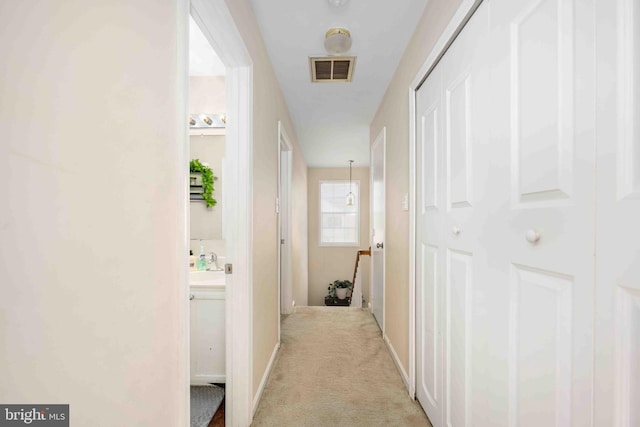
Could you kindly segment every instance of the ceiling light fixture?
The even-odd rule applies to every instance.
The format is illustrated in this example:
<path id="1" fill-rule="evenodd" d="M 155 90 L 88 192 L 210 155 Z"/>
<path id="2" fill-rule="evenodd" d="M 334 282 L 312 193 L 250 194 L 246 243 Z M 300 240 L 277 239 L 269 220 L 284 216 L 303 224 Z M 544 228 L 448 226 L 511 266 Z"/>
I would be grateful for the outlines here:
<path id="1" fill-rule="evenodd" d="M 324 43 L 326 51 L 330 54 L 342 54 L 347 52 L 351 48 L 352 42 L 349 31 L 344 28 L 332 28 L 327 31 L 325 38 L 325 43 Z"/>
<path id="2" fill-rule="evenodd" d="M 350 0 L 327 0 L 330 6 L 338 8 L 344 6 Z"/>
<path id="3" fill-rule="evenodd" d="M 351 190 L 352 188 L 352 166 L 353 160 L 349 160 L 349 192 L 346 197 L 346 205 L 349 206 L 353 206 L 355 201 L 355 197 Z"/>
<path id="4" fill-rule="evenodd" d="M 192 129 L 207 128 L 221 128 L 221 129 L 226 127 L 226 118 L 225 114 L 209 113 L 191 113 L 189 119 L 189 125 Z"/>

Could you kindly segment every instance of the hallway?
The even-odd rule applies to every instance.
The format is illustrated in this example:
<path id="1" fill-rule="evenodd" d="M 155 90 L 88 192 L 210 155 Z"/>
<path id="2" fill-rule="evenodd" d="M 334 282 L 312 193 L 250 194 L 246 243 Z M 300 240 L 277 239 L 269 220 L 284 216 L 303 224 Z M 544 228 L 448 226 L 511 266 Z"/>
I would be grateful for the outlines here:
<path id="1" fill-rule="evenodd" d="M 281 348 L 258 408 L 252 426 L 432 426 L 417 402 L 411 400 L 383 341 L 374 319 L 367 310 L 329 307 L 297 307 L 295 313 L 283 318 Z"/>

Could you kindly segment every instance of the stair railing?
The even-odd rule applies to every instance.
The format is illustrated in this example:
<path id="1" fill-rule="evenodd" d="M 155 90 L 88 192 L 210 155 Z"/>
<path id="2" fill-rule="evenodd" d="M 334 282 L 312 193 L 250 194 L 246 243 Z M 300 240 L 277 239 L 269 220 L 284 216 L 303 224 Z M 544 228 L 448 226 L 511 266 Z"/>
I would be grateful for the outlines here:
<path id="1" fill-rule="evenodd" d="M 371 248 L 365 250 L 359 250 L 357 253 L 352 282 L 353 286 L 351 298 L 351 307 L 362 307 L 362 280 L 361 275 L 358 275 L 359 264 L 361 256 L 371 256 Z"/>

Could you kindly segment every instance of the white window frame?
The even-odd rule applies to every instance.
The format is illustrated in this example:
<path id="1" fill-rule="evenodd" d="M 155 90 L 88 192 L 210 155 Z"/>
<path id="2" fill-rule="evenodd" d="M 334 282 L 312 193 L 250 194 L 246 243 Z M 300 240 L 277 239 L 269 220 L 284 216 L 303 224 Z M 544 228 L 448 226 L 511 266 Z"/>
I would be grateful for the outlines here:
<path id="1" fill-rule="evenodd" d="M 323 242 L 322 237 L 322 231 L 323 227 L 322 218 L 322 184 L 327 183 L 349 183 L 349 180 L 339 179 L 331 179 L 327 180 L 320 180 L 318 188 L 318 241 L 320 247 L 360 247 L 360 234 L 361 212 L 361 206 L 360 202 L 361 196 L 361 191 L 360 180 L 351 180 L 352 184 L 357 185 L 358 191 L 358 195 L 356 198 L 355 203 L 357 210 L 356 233 L 356 242 L 341 243 Z M 345 194 L 345 204 L 347 194 Z"/>

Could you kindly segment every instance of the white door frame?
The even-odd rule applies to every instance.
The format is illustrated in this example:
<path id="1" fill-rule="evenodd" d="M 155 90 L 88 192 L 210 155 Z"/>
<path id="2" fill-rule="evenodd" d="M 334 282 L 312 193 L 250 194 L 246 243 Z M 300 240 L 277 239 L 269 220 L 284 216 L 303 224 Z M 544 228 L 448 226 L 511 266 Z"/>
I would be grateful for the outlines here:
<path id="1" fill-rule="evenodd" d="M 415 399 L 416 391 L 416 305 L 416 253 L 417 210 L 416 203 L 417 179 L 416 175 L 417 165 L 416 151 L 417 147 L 417 110 L 416 106 L 418 90 L 467 22 L 483 0 L 463 0 L 461 4 L 422 65 L 409 87 L 409 105 L 410 111 L 409 115 L 410 121 L 409 125 L 410 145 L 409 161 L 410 175 L 409 203 L 410 207 L 409 279 L 409 393 L 411 397 Z"/>
<path id="2" fill-rule="evenodd" d="M 292 145 L 283 125 L 282 121 L 278 121 L 278 204 L 278 266 L 279 314 L 291 314 L 293 310 L 292 271 L 292 248 L 291 244 L 292 230 L 292 169 L 293 165 L 292 156 Z M 282 182 L 282 170 L 284 166 L 286 172 L 285 183 Z M 286 152 L 286 164 L 282 165 L 282 155 Z M 280 323 L 279 321 L 278 334 L 278 341 L 280 341 Z M 286 194 L 281 194 L 283 187 L 283 183 Z M 284 244 L 280 243 L 280 238 L 284 239 Z"/>
<path id="3" fill-rule="evenodd" d="M 225 233 L 227 249 L 227 262 L 233 265 L 233 274 L 227 275 L 226 288 L 226 337 L 234 337 L 226 340 L 226 426 L 246 426 L 251 423 L 253 406 L 252 381 L 253 370 L 252 341 L 252 205 L 252 152 L 253 68 L 251 58 L 229 10 L 224 0 L 191 0 L 191 15 L 199 26 L 226 68 L 226 92 L 227 116 L 225 146 L 225 155 L 227 164 L 225 179 L 225 192 L 235 196 L 225 198 Z M 180 31 L 188 31 L 188 15 L 178 27 Z M 179 111 L 186 119 L 188 115 L 183 113 L 188 104 L 179 106 Z M 188 349 L 189 332 L 188 327 L 183 330 Z M 187 175 L 189 169 L 185 169 L 185 184 Z M 184 57 L 185 52 L 181 52 L 179 57 Z M 187 395 L 187 409 L 189 400 Z"/>
<path id="4" fill-rule="evenodd" d="M 386 240 L 386 180 L 387 176 L 386 169 L 386 125 L 376 137 L 370 149 L 370 225 L 369 239 L 371 251 L 370 274 L 370 282 L 369 299 L 373 295 L 374 279 L 374 268 L 373 253 L 375 242 L 373 241 L 374 223 L 374 176 L 373 147 L 380 143 L 382 144 L 383 158 L 383 164 L 384 186 L 383 199 L 384 207 L 385 235 L 384 239 Z M 382 301 L 382 323 L 381 328 L 383 340 L 388 343 L 386 332 L 386 321 L 385 296 L 386 288 L 385 284 L 386 266 L 386 249 L 382 248 L 383 275 L 382 280 L 382 293 L 381 297 Z M 370 311 L 373 311 L 373 306 L 370 300 Z"/>

